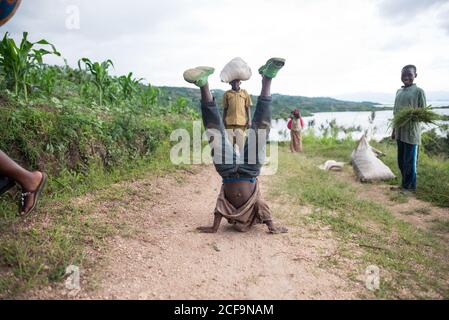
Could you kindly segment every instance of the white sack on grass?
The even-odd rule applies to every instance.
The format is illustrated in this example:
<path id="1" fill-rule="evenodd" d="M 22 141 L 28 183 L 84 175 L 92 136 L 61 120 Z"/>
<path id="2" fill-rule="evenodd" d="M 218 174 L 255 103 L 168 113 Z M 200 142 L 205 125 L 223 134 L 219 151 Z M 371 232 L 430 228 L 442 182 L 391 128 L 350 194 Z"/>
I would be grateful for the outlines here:
<path id="1" fill-rule="evenodd" d="M 322 165 L 318 167 L 322 170 L 331 171 L 342 171 L 344 166 L 344 163 L 342 162 L 338 162 L 334 160 L 328 160 Z"/>
<path id="2" fill-rule="evenodd" d="M 220 75 L 222 82 L 228 83 L 234 80 L 240 80 L 245 81 L 250 79 L 252 75 L 251 69 L 245 61 L 238 57 L 232 60 L 225 66 Z"/>
<path id="3" fill-rule="evenodd" d="M 364 135 L 360 140 L 357 148 L 353 151 L 352 158 L 352 164 L 355 172 L 359 179 L 363 182 L 373 181 L 378 180 L 386 180 L 395 178 L 395 176 L 391 170 L 380 160 L 376 156 L 376 155 L 367 141 Z"/>

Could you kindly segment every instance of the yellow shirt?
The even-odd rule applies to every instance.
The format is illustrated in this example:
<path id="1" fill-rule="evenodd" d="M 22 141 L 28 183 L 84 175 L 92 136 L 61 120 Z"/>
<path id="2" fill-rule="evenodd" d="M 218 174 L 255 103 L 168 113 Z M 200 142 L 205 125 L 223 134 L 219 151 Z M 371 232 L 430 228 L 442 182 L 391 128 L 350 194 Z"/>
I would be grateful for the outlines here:
<path id="1" fill-rule="evenodd" d="M 226 111 L 226 115 L 225 124 L 230 125 L 245 126 L 247 123 L 247 116 L 246 111 L 252 106 L 252 102 L 250 96 L 246 90 L 241 89 L 238 91 L 230 90 L 226 92 L 223 97 L 223 107 Z"/>

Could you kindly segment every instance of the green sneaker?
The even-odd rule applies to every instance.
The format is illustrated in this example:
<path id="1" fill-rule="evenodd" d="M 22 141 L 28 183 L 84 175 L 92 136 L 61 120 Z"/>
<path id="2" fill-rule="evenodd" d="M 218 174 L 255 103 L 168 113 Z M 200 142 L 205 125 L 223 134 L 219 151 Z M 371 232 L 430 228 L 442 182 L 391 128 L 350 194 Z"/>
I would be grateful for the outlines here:
<path id="1" fill-rule="evenodd" d="M 259 69 L 259 73 L 269 78 L 275 78 L 278 72 L 285 64 L 285 59 L 281 58 L 270 58 L 265 65 L 260 68 Z"/>
<path id="2" fill-rule="evenodd" d="M 211 67 L 204 66 L 200 66 L 192 69 L 186 70 L 183 75 L 185 80 L 190 83 L 192 83 L 201 88 L 202 87 L 207 84 L 209 76 L 214 73 L 215 69 Z"/>

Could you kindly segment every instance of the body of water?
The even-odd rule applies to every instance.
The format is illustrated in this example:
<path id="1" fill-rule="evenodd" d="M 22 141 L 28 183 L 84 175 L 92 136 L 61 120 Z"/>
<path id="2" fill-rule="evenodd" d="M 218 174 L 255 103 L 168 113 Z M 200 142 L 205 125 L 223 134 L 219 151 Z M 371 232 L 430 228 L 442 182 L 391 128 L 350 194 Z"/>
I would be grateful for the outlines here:
<path id="1" fill-rule="evenodd" d="M 303 118 L 306 126 L 304 130 L 307 130 L 310 121 L 314 120 L 315 124 L 312 129 L 316 135 L 321 135 L 322 133 L 320 129 L 321 125 L 327 127 L 330 122 L 335 119 L 338 126 L 349 128 L 352 127 L 360 127 L 362 131 L 358 131 L 350 133 L 354 139 L 359 139 L 367 129 L 370 137 L 378 141 L 386 137 L 391 136 L 391 128 L 389 127 L 390 121 L 393 117 L 393 111 L 377 111 L 374 122 L 371 124 L 369 120 L 372 112 L 328 112 L 316 113 L 312 116 Z M 287 127 L 287 121 L 282 119 L 272 121 L 272 129 L 270 133 L 270 140 L 275 141 L 283 141 L 290 140 L 290 133 Z M 449 101 L 441 101 L 435 102 L 429 101 L 428 104 L 434 107 L 445 106 L 449 106 Z M 434 109 L 435 112 L 440 114 L 449 115 L 449 109 Z M 345 134 L 342 132 L 339 133 L 339 138 L 344 138 Z M 423 126 L 424 131 L 432 128 L 427 126 Z M 384 106 L 392 107 L 392 105 L 386 104 Z"/>

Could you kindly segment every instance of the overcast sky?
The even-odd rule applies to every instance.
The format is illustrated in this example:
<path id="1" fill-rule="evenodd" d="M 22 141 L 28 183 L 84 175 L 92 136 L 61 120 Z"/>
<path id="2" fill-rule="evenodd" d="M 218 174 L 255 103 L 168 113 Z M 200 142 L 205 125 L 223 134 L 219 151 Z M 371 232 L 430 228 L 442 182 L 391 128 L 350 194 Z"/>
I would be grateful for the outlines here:
<path id="1" fill-rule="evenodd" d="M 214 66 L 217 70 L 210 80 L 213 88 L 228 89 L 228 85 L 220 82 L 219 74 L 224 65 L 238 55 L 250 64 L 254 77 L 242 86 L 257 95 L 260 85 L 257 70 L 271 55 L 288 59 L 285 68 L 273 84 L 273 91 L 284 94 L 314 96 L 339 96 L 355 92 L 379 92 L 394 93 L 400 86 L 400 69 L 406 64 L 417 64 L 419 76 L 416 83 L 428 91 L 449 91 L 449 0 L 245 0 L 236 1 L 220 0 L 175 0 L 153 1 L 131 0 L 22 0 L 22 4 L 14 18 L 1 28 L 2 33 L 9 30 L 16 38 L 24 31 L 28 31 L 32 40 L 47 39 L 55 45 L 73 67 L 82 56 L 96 60 L 113 59 L 116 75 L 132 72 L 155 85 L 190 86 L 183 81 L 182 74 L 186 68 L 201 65 Z M 79 9 L 79 29 L 76 28 L 76 13 Z M 50 62 L 59 62 L 51 58 Z"/>

